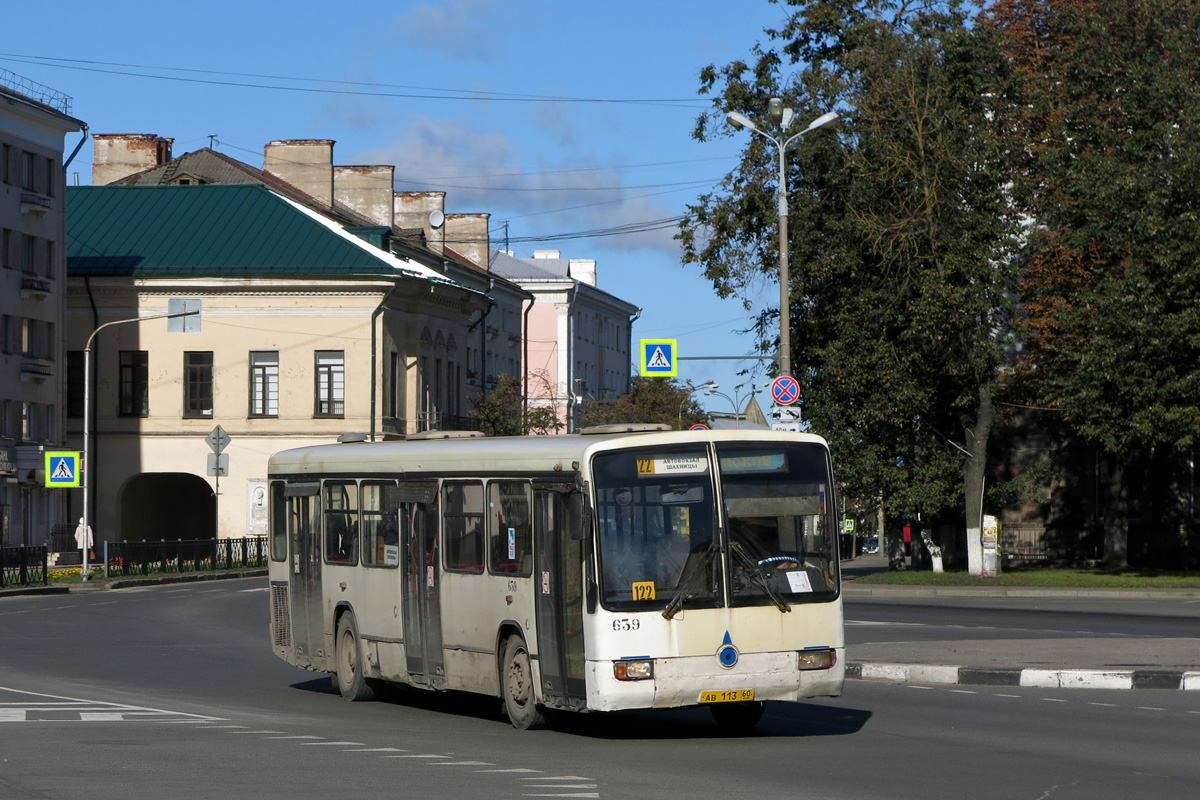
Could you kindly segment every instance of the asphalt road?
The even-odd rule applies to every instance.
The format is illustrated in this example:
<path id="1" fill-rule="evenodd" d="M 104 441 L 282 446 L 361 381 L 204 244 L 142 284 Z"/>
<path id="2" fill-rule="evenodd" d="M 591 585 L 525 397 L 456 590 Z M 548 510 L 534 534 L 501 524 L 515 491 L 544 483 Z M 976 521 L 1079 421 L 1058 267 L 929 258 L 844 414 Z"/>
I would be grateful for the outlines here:
<path id="1" fill-rule="evenodd" d="M 255 579 L 72 595 L 0 599 L 0 798 L 228 798 L 386 797 L 827 798 L 1192 798 L 1200 795 L 1200 692 L 928 688 L 850 680 L 842 698 L 795 704 L 773 704 L 753 736 L 725 737 L 702 711 L 581 716 L 562 731 L 517 732 L 502 719 L 498 701 L 462 695 L 408 694 L 386 702 L 350 704 L 328 689 L 328 679 L 285 665 L 269 651 L 266 581 Z M 963 624 L 968 635 L 979 635 L 971 619 L 926 602 L 904 612 L 939 628 L 942 639 Z M 983 609 L 988 626 L 1028 628 L 1046 611 Z M 848 636 L 859 618 L 891 614 L 885 607 L 847 604 Z"/>

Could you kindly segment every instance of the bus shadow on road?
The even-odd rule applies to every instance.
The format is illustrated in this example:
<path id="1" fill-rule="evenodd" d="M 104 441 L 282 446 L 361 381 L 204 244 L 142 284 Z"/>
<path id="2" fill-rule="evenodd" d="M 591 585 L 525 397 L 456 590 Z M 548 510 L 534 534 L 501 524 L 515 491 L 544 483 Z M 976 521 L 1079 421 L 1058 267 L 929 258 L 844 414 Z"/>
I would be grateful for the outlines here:
<path id="1" fill-rule="evenodd" d="M 614 712 L 595 714 L 567 714 L 554 717 L 553 727 L 564 733 L 600 739 L 623 740 L 654 740 L 806 737 L 851 735 L 860 731 L 871 717 L 871 712 L 861 709 L 803 703 L 782 703 L 770 702 L 760 723 L 748 731 L 734 731 L 717 725 L 706 708 L 692 708 L 675 710 Z"/>
<path id="2" fill-rule="evenodd" d="M 560 733 L 604 740 L 654 740 L 806 737 L 851 735 L 860 731 L 872 715 L 870 711 L 833 705 L 801 702 L 769 702 L 762 720 L 752 730 L 737 732 L 718 726 L 707 708 L 591 713 L 550 712 L 547 716 L 550 729 Z M 384 688 L 377 700 L 399 707 L 507 725 L 502 703 L 498 698 L 462 692 L 433 692 L 395 685 Z M 339 695 L 330 676 L 292 684 L 293 689 L 322 694 Z"/>

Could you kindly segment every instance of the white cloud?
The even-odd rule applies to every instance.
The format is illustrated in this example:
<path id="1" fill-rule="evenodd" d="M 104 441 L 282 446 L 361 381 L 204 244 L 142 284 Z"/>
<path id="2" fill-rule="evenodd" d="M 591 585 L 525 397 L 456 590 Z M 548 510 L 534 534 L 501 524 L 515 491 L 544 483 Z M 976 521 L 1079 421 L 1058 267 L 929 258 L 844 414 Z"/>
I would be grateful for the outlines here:
<path id="1" fill-rule="evenodd" d="M 517 12 L 491 0 L 449 0 L 449 2 L 421 3 L 412 6 L 398 15 L 393 25 L 393 34 L 401 41 L 409 46 L 424 47 L 458 58 L 469 58 L 481 61 L 491 60 L 501 47 L 506 37 L 497 35 L 497 27 Z"/>

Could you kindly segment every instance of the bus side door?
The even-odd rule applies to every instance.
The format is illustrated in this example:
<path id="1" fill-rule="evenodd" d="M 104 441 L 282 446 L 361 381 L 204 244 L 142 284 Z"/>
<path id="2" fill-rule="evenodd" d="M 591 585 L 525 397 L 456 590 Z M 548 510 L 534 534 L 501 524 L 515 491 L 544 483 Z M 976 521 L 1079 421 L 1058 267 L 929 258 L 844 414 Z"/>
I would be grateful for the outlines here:
<path id="1" fill-rule="evenodd" d="M 536 596 L 538 656 L 544 698 L 552 705 L 567 708 L 583 708 L 586 701 L 583 630 L 583 542 L 571 538 L 572 523 L 568 499 L 574 484 L 551 485 L 534 483 L 534 540 L 536 555 L 534 582 Z"/>
<path id="2" fill-rule="evenodd" d="M 287 507 L 291 565 L 291 616 L 297 665 L 317 669 L 324 669 L 328 657 L 326 652 L 322 574 L 322 556 L 320 518 L 319 482 L 305 483 L 289 483 L 285 488 Z"/>
<path id="3" fill-rule="evenodd" d="M 438 529 L 437 482 L 402 482 L 399 488 L 399 517 L 403 594 L 402 599 L 406 666 L 410 682 L 431 688 L 444 686 L 444 669 L 440 604 L 441 573 Z"/>

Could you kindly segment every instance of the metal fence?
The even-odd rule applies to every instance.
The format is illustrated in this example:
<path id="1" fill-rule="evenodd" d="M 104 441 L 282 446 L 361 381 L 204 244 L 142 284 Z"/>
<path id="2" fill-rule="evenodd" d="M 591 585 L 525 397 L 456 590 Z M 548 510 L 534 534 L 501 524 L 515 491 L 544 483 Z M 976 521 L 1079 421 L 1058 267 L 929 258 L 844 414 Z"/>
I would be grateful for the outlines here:
<path id="1" fill-rule="evenodd" d="M 95 569 L 103 569 L 106 576 L 126 577 L 156 573 L 181 573 L 266 567 L 268 558 L 266 537 L 249 537 L 240 539 L 218 539 L 103 542 L 100 546 L 101 554 Z"/>
<path id="2" fill-rule="evenodd" d="M 48 549 L 44 546 L 0 546 L 0 588 L 38 584 L 48 584 Z"/>

